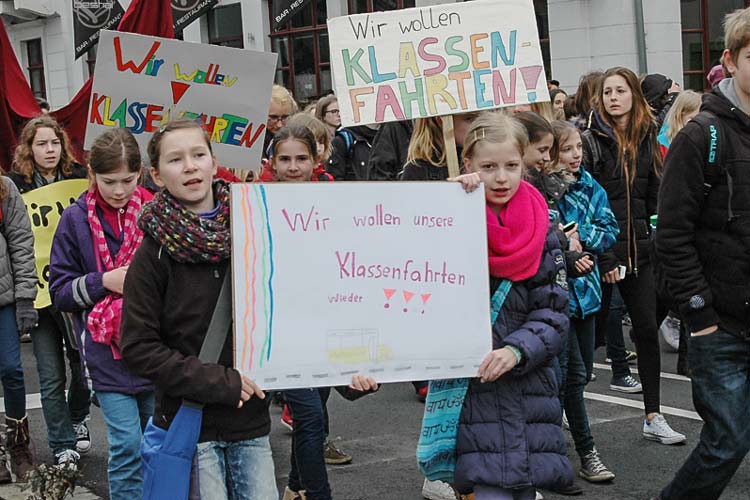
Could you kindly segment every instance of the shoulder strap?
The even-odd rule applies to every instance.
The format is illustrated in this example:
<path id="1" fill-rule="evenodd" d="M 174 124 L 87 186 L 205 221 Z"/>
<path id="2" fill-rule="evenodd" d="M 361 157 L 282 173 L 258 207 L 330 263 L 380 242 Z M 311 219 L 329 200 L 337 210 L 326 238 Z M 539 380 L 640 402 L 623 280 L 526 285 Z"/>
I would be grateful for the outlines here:
<path id="1" fill-rule="evenodd" d="M 507 279 L 503 279 L 494 293 L 491 300 L 491 323 L 493 326 L 499 314 L 511 288 L 512 288 L 513 282 Z"/>
<path id="2" fill-rule="evenodd" d="M 723 123 L 712 113 L 708 111 L 703 111 L 692 119 L 701 126 L 705 141 L 705 149 L 707 156 L 704 166 L 704 194 L 707 196 L 714 185 L 724 172 L 725 164 L 725 160 L 723 156 L 724 149 L 723 145 L 724 139 Z"/>
<path id="3" fill-rule="evenodd" d="M 347 154 L 348 154 L 352 146 L 353 146 L 354 140 L 353 134 L 349 131 L 345 129 L 340 129 L 336 131 L 337 135 L 341 136 L 344 140 L 346 148 Z"/>
<path id="4" fill-rule="evenodd" d="M 200 351 L 199 358 L 203 363 L 217 363 L 230 328 L 232 324 L 231 281 L 231 265 L 227 270 L 223 281 L 221 290 L 203 343 Z"/>

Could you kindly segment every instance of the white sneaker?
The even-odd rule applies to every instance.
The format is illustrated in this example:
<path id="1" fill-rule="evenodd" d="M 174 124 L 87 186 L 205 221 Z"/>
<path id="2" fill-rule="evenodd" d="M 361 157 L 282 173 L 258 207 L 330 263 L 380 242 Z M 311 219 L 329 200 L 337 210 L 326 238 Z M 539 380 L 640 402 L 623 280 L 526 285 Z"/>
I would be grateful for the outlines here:
<path id="1" fill-rule="evenodd" d="M 668 424 L 662 414 L 657 414 L 650 423 L 647 419 L 644 419 L 643 434 L 644 439 L 660 442 L 660 443 L 669 445 L 682 443 L 686 441 L 686 436 L 673 430 Z"/>
<path id="2" fill-rule="evenodd" d="M 544 497 L 542 495 L 539 491 L 536 491 L 535 496 L 535 500 L 543 500 Z"/>
<path id="3" fill-rule="evenodd" d="M 672 352 L 677 352 L 679 348 L 680 334 L 680 329 L 681 321 L 678 319 L 671 316 L 667 316 L 660 325 L 659 331 L 666 344 L 671 348 Z"/>
<path id="4" fill-rule="evenodd" d="M 456 500 L 456 495 L 452 487 L 447 483 L 440 481 L 430 481 L 425 478 L 422 489 L 422 497 L 428 500 Z"/>
<path id="5" fill-rule="evenodd" d="M 78 462 L 80 459 L 80 455 L 75 451 L 71 449 L 67 449 L 55 454 L 55 466 L 61 469 L 66 468 L 76 470 Z"/>
<path id="6" fill-rule="evenodd" d="M 642 384 L 629 374 L 628 376 L 621 378 L 613 378 L 610 383 L 610 390 L 615 391 L 622 392 L 630 394 L 638 393 L 642 392 Z"/>

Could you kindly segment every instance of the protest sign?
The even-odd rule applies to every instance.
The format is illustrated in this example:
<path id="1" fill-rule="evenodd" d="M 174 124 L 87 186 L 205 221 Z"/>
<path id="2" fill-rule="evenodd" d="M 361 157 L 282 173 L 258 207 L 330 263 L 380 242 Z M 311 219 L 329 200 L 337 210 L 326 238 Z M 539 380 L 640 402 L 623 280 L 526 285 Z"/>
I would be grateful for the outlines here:
<path id="1" fill-rule="evenodd" d="M 347 126 L 453 114 L 549 100 L 532 0 L 476 0 L 476 1 L 338 17 L 328 21 L 331 61 L 333 67 L 335 91 L 339 99 L 342 123 Z"/>
<path id="2" fill-rule="evenodd" d="M 482 359 L 491 349 L 485 204 L 482 190 L 467 195 L 458 183 L 349 183 L 281 184 L 233 184 L 232 189 L 232 245 L 236 367 L 266 390 L 349 384 L 353 374 L 369 375 L 382 382 L 475 376 Z"/>
<path id="3" fill-rule="evenodd" d="M 36 268 L 39 280 L 37 297 L 34 305 L 37 310 L 51 305 L 51 299 L 49 293 L 49 266 L 52 241 L 63 212 L 67 207 L 76 201 L 80 194 L 88 189 L 89 181 L 85 179 L 62 180 L 34 190 L 21 195 L 25 204 L 29 215 L 34 236 L 34 247 Z"/>
<path id="4" fill-rule="evenodd" d="M 275 54 L 110 31 L 102 31 L 85 136 L 85 148 L 89 148 L 97 136 L 112 127 L 128 127 L 135 136 L 143 152 L 153 132 L 170 119 L 187 118 L 200 121 L 209 134 L 214 153 L 222 166 L 251 170 L 259 168 L 276 59 Z"/>

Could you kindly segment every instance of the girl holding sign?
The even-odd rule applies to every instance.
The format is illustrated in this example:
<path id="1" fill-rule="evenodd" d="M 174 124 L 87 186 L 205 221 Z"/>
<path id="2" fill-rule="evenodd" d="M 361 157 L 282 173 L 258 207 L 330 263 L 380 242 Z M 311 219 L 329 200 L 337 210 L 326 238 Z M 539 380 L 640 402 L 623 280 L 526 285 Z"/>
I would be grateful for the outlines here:
<path id="1" fill-rule="evenodd" d="M 48 442 L 57 464 L 75 465 L 80 457 L 79 453 L 85 453 L 90 449 L 91 443 L 87 423 L 89 417 L 90 393 L 82 376 L 78 349 L 71 344 L 68 332 L 67 318 L 51 306 L 39 310 L 38 325 L 32 330 L 31 334 L 40 382 L 41 401 L 48 434 Z M 53 183 L 69 179 L 86 178 L 86 169 L 74 161 L 67 135 L 58 123 L 48 115 L 43 115 L 28 122 L 21 133 L 14 157 L 13 170 L 9 175 L 21 193 L 44 187 Z M 71 373 L 70 386 L 66 397 L 66 371 L 65 360 L 66 354 Z"/>
<path id="2" fill-rule="evenodd" d="M 50 270 L 50 291 L 53 302 L 58 309 L 72 313 L 75 332 L 82 332 L 80 341 L 83 363 L 97 397 L 106 422 L 109 447 L 108 468 L 110 499 L 124 500 L 142 497 L 140 450 L 142 431 L 153 412 L 153 386 L 149 380 L 132 375 L 122 361 L 119 346 L 123 283 L 130 263 L 144 235 L 136 223 L 142 205 L 153 198 L 149 191 L 138 185 L 141 171 L 141 157 L 138 145 L 132 134 L 124 128 L 114 128 L 100 135 L 92 145 L 89 156 L 91 187 L 64 211 L 53 241 Z"/>
<path id="3" fill-rule="evenodd" d="M 457 178 L 469 192 L 483 185 L 485 191 L 492 303 L 502 303 L 492 329 L 493 349 L 481 363 L 477 376 L 469 383 L 460 417 L 456 442 L 455 484 L 460 493 L 474 492 L 477 500 L 534 500 L 536 487 L 558 490 L 572 483 L 572 470 L 566 455 L 566 444 L 562 431 L 558 386 L 553 367 L 554 360 L 562 350 L 568 327 L 568 296 L 565 263 L 558 238 L 548 222 L 547 206 L 542 196 L 523 179 L 524 170 L 523 155 L 528 144 L 527 131 L 518 122 L 499 113 L 488 113 L 480 116 L 471 126 L 464 141 L 463 164 L 467 173 Z"/>

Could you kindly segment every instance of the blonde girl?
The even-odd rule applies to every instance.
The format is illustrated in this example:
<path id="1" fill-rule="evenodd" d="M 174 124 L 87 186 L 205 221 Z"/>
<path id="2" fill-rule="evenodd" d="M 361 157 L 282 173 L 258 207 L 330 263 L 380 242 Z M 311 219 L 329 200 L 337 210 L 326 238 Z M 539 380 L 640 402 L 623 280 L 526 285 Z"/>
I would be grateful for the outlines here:
<path id="1" fill-rule="evenodd" d="M 691 90 L 683 90 L 675 100 L 666 116 L 664 124 L 659 133 L 658 139 L 661 153 L 664 159 L 671 143 L 681 129 L 694 117 L 699 113 L 702 98 L 701 94 Z"/>

